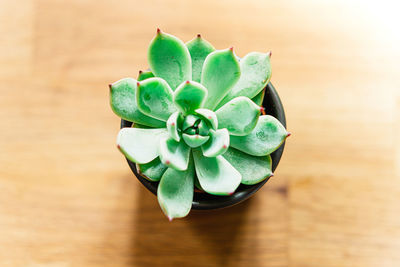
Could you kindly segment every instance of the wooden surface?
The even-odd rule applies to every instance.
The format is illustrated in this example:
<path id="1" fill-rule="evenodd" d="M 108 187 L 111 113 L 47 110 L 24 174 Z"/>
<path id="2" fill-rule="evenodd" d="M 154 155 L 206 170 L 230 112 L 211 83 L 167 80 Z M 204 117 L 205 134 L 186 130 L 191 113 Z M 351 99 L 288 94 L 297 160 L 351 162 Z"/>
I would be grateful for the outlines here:
<path id="1" fill-rule="evenodd" d="M 172 1 L 150 0 L 143 1 L 37 0 L 1 0 L 0 5 L 0 243 L 0 266 L 324 266 L 400 266 L 400 102 L 398 8 L 397 2 L 335 1 L 290 1 L 232 0 Z M 111 112 L 108 102 L 108 83 L 127 76 L 136 77 L 138 70 L 147 68 L 146 50 L 157 26 L 187 41 L 199 33 L 220 49 L 233 45 L 237 54 L 242 56 L 251 51 L 272 51 L 273 82 L 283 100 L 292 137 L 288 140 L 284 155 L 273 179 L 252 199 L 235 207 L 219 211 L 193 212 L 186 218 L 169 223 L 162 213 L 155 198 L 133 176 L 124 159 L 114 146 L 120 120 Z"/>

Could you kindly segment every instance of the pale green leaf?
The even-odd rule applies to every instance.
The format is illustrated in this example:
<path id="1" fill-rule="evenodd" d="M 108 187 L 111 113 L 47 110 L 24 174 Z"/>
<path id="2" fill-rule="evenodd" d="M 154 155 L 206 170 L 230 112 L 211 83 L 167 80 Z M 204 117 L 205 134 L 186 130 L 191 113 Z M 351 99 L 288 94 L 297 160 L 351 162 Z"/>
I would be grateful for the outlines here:
<path id="1" fill-rule="evenodd" d="M 241 173 L 242 178 L 241 183 L 248 185 L 256 184 L 260 182 L 273 175 L 272 170 L 272 163 L 270 155 L 258 157 L 249 155 L 245 153 L 230 147 L 222 156 L 237 170 Z"/>
<path id="2" fill-rule="evenodd" d="M 264 156 L 269 154 L 275 151 L 284 141 L 289 134 L 281 123 L 275 118 L 269 115 L 263 115 L 265 116 L 260 116 L 256 126 L 250 134 L 246 136 L 231 136 L 230 143 L 231 146 L 246 153 L 250 155 L 259 156 Z"/>
<path id="3" fill-rule="evenodd" d="M 241 72 L 238 60 L 234 54 L 232 49 L 226 49 L 224 50 L 218 50 L 211 53 L 205 59 L 202 71 L 201 80 L 201 84 L 205 86 L 208 90 L 208 94 L 207 99 L 205 103 L 205 108 L 213 110 L 216 106 L 225 96 L 231 89 L 236 83 L 239 79 Z"/>
<path id="4" fill-rule="evenodd" d="M 192 79 L 192 72 L 191 59 L 189 51 L 185 44 L 181 40 L 174 36 L 160 31 L 158 30 L 157 34 L 150 44 L 148 51 L 148 61 L 151 69 L 154 75 L 163 79 L 168 83 L 173 90 L 184 81 Z"/>
<path id="5" fill-rule="evenodd" d="M 124 78 L 110 85 L 110 103 L 111 107 L 115 114 L 125 120 L 156 128 L 165 127 L 165 122 L 155 119 L 144 114 L 138 109 L 136 102 L 136 95 L 137 81 L 132 78 Z"/>
<path id="6" fill-rule="evenodd" d="M 159 155 L 158 150 L 158 145 L 161 138 L 168 135 L 166 128 L 153 129 L 131 128 L 122 128 L 119 132 L 117 139 L 117 145 L 120 151 L 130 160 L 134 162 L 142 164 L 150 162 L 154 159 Z"/>

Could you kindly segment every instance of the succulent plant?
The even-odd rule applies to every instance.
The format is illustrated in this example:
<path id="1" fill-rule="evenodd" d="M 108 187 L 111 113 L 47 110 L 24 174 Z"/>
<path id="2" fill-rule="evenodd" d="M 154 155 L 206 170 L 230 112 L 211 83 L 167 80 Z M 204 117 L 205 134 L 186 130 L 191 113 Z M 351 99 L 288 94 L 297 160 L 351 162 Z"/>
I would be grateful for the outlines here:
<path id="1" fill-rule="evenodd" d="M 121 128 L 117 138 L 117 147 L 131 161 L 136 163 L 139 174 L 151 181 L 159 181 L 157 196 L 162 210 L 170 220 L 186 216 L 191 209 L 195 186 L 207 193 L 215 195 L 232 195 L 241 183 L 248 185 L 256 184 L 272 175 L 270 154 L 281 145 L 289 134 L 281 123 L 272 116 L 261 114 L 264 108 L 260 107 L 264 96 L 264 90 L 271 77 L 270 53 L 253 52 L 240 59 L 235 55 L 233 48 L 217 50 L 199 35 L 186 44 L 177 38 L 158 29 L 155 38 L 151 41 L 148 51 L 149 71 L 140 71 L 138 79 L 124 78 L 110 85 L 110 101 L 112 109 L 122 119 L 133 122 L 132 128 Z"/>

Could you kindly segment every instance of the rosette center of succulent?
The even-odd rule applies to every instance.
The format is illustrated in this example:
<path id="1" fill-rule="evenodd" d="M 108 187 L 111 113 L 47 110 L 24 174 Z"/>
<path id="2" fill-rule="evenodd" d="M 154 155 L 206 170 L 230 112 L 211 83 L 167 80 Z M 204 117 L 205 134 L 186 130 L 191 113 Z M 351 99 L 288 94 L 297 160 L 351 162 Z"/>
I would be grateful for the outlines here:
<path id="1" fill-rule="evenodd" d="M 183 133 L 185 133 L 189 135 L 196 135 L 207 136 L 209 133 L 209 128 L 206 122 L 205 122 L 200 118 L 198 116 L 192 115 L 187 115 L 184 120 L 182 129 Z"/>
<path id="2" fill-rule="evenodd" d="M 177 141 L 180 140 L 181 137 L 188 146 L 193 148 L 198 147 L 202 145 L 207 142 L 210 138 L 209 134 L 210 132 L 210 128 L 209 123 L 205 121 L 202 117 L 192 114 L 185 116 L 181 113 L 177 112 L 170 116 L 167 122 L 167 127 L 169 131 L 170 136 Z"/>

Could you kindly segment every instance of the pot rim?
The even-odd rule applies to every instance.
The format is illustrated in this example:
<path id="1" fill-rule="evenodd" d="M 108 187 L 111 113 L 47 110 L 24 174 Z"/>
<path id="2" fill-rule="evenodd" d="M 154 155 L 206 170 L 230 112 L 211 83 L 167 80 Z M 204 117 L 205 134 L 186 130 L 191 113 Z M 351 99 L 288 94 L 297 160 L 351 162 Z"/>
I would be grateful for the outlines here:
<path id="1" fill-rule="evenodd" d="M 232 206 L 246 200 L 256 193 L 270 178 L 267 178 L 260 183 L 253 185 L 247 185 L 241 184 L 231 196 L 218 196 L 209 194 L 202 192 L 194 192 L 194 195 L 192 205 L 192 209 L 203 210 L 217 209 Z M 262 105 L 265 109 L 265 114 L 273 116 L 280 121 L 286 129 L 286 119 L 284 109 L 278 94 L 270 81 L 265 88 L 265 94 Z M 151 182 L 138 173 L 135 163 L 126 158 L 127 161 L 130 168 L 140 182 L 150 191 L 155 195 L 157 195 L 158 182 Z M 275 151 L 271 154 L 272 162 L 272 171 L 274 172 L 278 165 L 284 150 L 285 142 Z M 132 122 L 121 119 L 120 128 L 131 127 Z"/>

